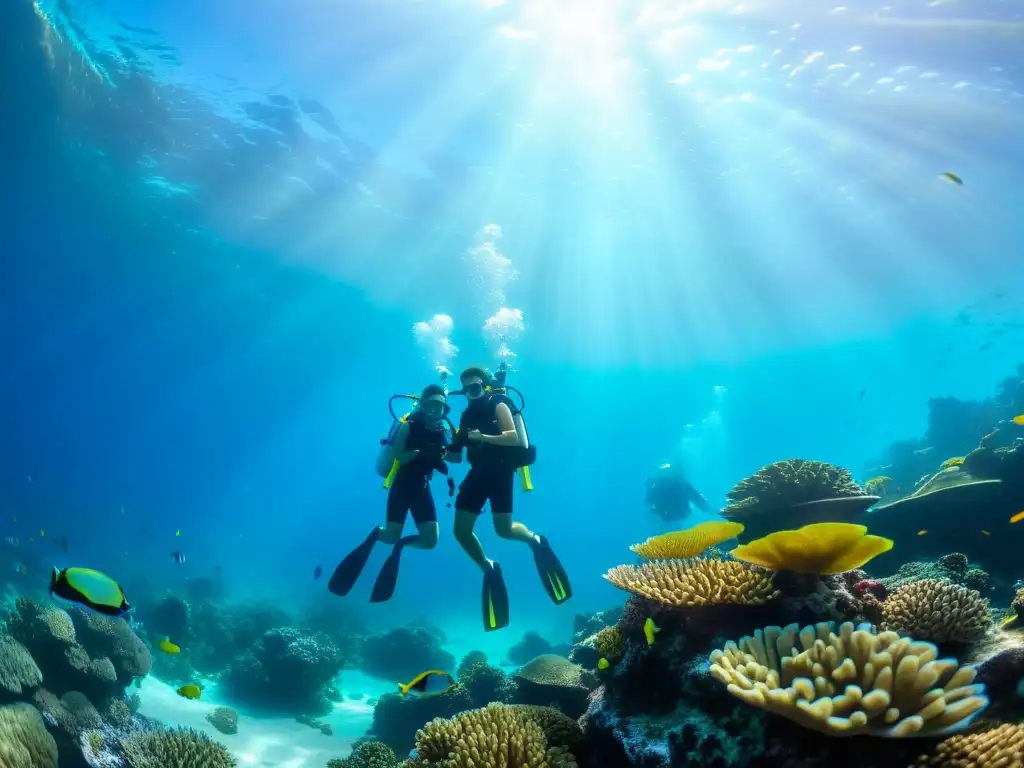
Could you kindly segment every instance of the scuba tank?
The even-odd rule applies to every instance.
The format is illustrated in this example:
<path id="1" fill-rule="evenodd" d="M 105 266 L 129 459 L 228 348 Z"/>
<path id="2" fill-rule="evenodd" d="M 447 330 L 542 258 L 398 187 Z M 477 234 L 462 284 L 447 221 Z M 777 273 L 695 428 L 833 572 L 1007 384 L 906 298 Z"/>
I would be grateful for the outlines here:
<path id="1" fill-rule="evenodd" d="M 494 403 L 504 403 L 509 407 L 517 435 L 517 446 L 513 448 L 503 448 L 507 453 L 520 478 L 522 489 L 527 492 L 534 489 L 530 468 L 536 459 L 536 447 L 530 443 L 527 429 L 523 414 L 525 406 L 525 398 L 519 390 L 507 384 L 508 367 L 503 361 L 493 378 L 494 384 L 486 390 L 491 393 Z M 513 392 L 519 399 L 518 405 L 508 394 Z"/>
<path id="2" fill-rule="evenodd" d="M 395 437 L 402 425 L 406 423 L 419 399 L 416 395 L 396 394 L 389 399 L 388 408 L 393 421 L 386 437 L 380 440 L 380 448 L 375 465 L 375 471 L 380 477 L 385 478 L 384 488 L 388 488 L 398 468 L 393 445 Z M 394 402 L 400 399 L 407 399 L 413 401 L 413 407 L 402 416 L 397 416 L 394 410 Z"/>

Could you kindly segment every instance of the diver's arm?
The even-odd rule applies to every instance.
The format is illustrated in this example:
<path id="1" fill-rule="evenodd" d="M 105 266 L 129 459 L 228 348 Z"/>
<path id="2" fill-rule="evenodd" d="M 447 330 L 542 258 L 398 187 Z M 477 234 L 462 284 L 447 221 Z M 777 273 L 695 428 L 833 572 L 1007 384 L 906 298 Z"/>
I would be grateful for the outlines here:
<path id="1" fill-rule="evenodd" d="M 702 511 L 711 515 L 714 511 L 704 497 L 690 484 L 686 482 L 686 492 L 688 500 Z"/>
<path id="2" fill-rule="evenodd" d="M 507 447 L 515 447 L 519 445 L 519 438 L 510 409 L 506 403 L 499 403 L 495 410 L 495 417 L 501 431 L 500 435 L 489 435 L 483 434 L 479 435 L 480 442 L 493 445 Z"/>
<path id="3" fill-rule="evenodd" d="M 399 428 L 393 441 L 393 449 L 395 458 L 401 465 L 405 465 L 411 461 L 419 454 L 419 450 L 405 451 L 405 447 L 408 437 L 410 429 L 408 423 L 403 423 Z"/>

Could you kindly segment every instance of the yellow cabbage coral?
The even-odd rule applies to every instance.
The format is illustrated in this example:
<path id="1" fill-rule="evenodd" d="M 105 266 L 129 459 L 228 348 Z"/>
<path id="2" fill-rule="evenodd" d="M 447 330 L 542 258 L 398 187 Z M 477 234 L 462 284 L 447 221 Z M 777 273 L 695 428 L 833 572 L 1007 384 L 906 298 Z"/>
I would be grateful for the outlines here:
<path id="1" fill-rule="evenodd" d="M 1024 764 L 1024 725 L 1006 723 L 989 730 L 967 734 L 959 734 L 946 738 L 936 746 L 933 752 L 918 759 L 916 766 L 933 766 L 937 768 L 1021 768 Z"/>
<path id="2" fill-rule="evenodd" d="M 619 588 L 666 605 L 681 607 L 733 604 L 760 605 L 779 595 L 772 585 L 772 576 L 736 561 L 699 560 L 659 560 L 636 565 L 621 565 L 611 569 L 603 577 Z"/>
<path id="3" fill-rule="evenodd" d="M 629 550 L 646 559 L 685 559 L 699 556 L 711 547 L 735 537 L 742 533 L 744 528 L 743 524 L 722 520 L 715 520 L 702 523 L 684 530 L 670 532 L 649 538 L 640 544 L 632 545 Z"/>
<path id="4" fill-rule="evenodd" d="M 16 768 L 58 768 L 58 751 L 54 739 L 47 731 L 42 718 L 38 711 L 29 704 L 21 703 L 0 708 L 0 765 Z"/>
<path id="5" fill-rule="evenodd" d="M 937 642 L 969 642 L 982 638 L 992 623 L 988 601 L 982 598 L 979 592 L 942 579 L 928 579 L 902 585 L 882 603 L 883 628 L 906 632 L 922 640 Z"/>
<path id="6" fill-rule="evenodd" d="M 823 623 L 801 629 L 795 623 L 784 628 L 768 627 L 710 654 L 711 673 L 733 695 L 747 703 L 782 716 L 808 728 L 834 736 L 872 735 L 895 738 L 944 735 L 964 728 L 989 704 L 982 684 L 973 684 L 976 672 L 973 667 L 960 667 L 953 659 L 937 659 L 938 651 L 931 643 L 918 642 L 889 631 L 876 634 L 868 624 L 857 627 L 847 621 L 835 633 L 834 623 Z"/>
<path id="7" fill-rule="evenodd" d="M 576 768 L 575 758 L 564 747 L 550 746 L 544 731 L 534 718 L 508 705 L 493 703 L 484 708 L 461 713 L 449 720 L 437 719 L 425 725 L 417 734 L 415 749 L 417 758 L 407 763 L 416 766 L 436 766 L 440 768 L 478 768 L 482 766 L 500 766 L 504 768 Z"/>
<path id="8" fill-rule="evenodd" d="M 820 575 L 836 574 L 859 568 L 878 555 L 893 548 L 893 540 L 868 534 L 865 526 L 846 523 L 816 523 L 791 531 L 780 531 L 740 546 L 729 553 L 738 559 L 777 571 L 783 570 Z"/>

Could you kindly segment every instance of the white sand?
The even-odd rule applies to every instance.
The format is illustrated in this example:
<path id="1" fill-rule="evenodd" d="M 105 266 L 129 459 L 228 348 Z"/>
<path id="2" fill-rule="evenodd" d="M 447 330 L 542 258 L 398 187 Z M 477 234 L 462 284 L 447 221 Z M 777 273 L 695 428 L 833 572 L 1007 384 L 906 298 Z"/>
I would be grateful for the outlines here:
<path id="1" fill-rule="evenodd" d="M 366 695 L 358 700 L 348 699 L 337 704 L 331 713 L 317 719 L 330 724 L 334 734 L 329 736 L 289 718 L 252 717 L 240 712 L 237 735 L 225 735 L 216 730 L 204 717 L 223 702 L 218 701 L 216 685 L 204 686 L 203 698 L 195 702 L 177 695 L 175 688 L 152 677 L 144 678 L 139 694 L 141 699 L 140 714 L 156 719 L 169 726 L 190 727 L 203 732 L 225 745 L 241 766 L 260 766 L 278 768 L 323 768 L 330 759 L 343 757 L 350 753 L 352 743 L 363 736 L 372 723 L 373 709 L 367 699 L 394 687 L 352 672 L 346 672 L 341 680 L 344 695 L 356 692 Z"/>

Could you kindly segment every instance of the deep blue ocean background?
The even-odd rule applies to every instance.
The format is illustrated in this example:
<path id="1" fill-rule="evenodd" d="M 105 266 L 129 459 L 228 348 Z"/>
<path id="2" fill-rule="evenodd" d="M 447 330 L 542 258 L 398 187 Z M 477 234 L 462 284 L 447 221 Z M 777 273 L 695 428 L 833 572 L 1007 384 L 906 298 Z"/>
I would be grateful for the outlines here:
<path id="1" fill-rule="evenodd" d="M 644 506 L 643 480 L 661 461 L 680 461 L 715 507 L 734 483 L 766 463 L 796 455 L 849 466 L 858 477 L 896 439 L 921 437 L 930 397 L 985 398 L 1024 356 L 1021 169 L 1024 165 L 1024 19 L 1010 2 L 860 4 L 839 10 L 793 2 L 723 3 L 322 2 L 4 2 L 0 16 L 3 95 L 0 246 L 1 535 L 20 537 L 20 550 L 5 553 L 10 582 L 46 584 L 50 565 L 90 565 L 118 576 L 129 595 L 219 573 L 233 596 L 264 595 L 296 611 L 334 598 L 311 575 L 318 564 L 328 571 L 382 516 L 385 495 L 372 469 L 391 393 L 417 390 L 437 377 L 411 327 L 441 312 L 454 319 L 455 368 L 499 362 L 480 329 L 501 304 L 483 301 L 468 253 L 485 225 L 501 226 L 500 250 L 517 271 L 503 302 L 525 317 L 510 380 L 525 393 L 531 438 L 539 447 L 535 492 L 517 498 L 517 517 L 549 537 L 574 579 L 575 599 L 561 609 L 547 604 L 526 549 L 480 527 L 486 549 L 509 573 L 513 625 L 492 641 L 512 645 L 527 628 L 568 640 L 573 613 L 621 601 L 600 574 L 628 557 L 626 546 L 664 529 Z M 346 600 L 381 629 L 423 614 L 453 632 L 478 633 L 479 574 L 450 537 L 450 511 L 441 506 L 442 540 L 436 551 L 406 554 L 396 598 L 384 606 L 365 605 L 370 577 Z M 937 179 L 944 170 L 962 176 L 963 187 Z M 65 534 L 69 552 L 50 542 Z"/>

